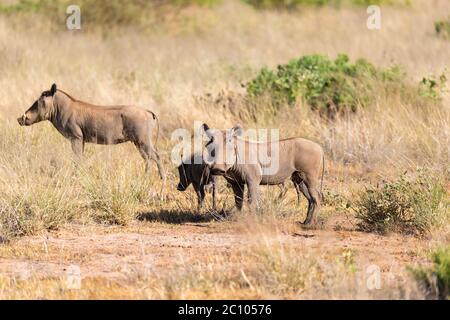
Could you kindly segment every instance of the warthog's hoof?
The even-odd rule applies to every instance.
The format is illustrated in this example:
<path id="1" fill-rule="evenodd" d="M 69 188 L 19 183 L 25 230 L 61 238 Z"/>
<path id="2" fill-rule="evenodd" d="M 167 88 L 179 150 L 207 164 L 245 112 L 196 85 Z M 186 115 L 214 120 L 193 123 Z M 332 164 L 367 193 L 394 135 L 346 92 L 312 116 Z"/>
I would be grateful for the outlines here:
<path id="1" fill-rule="evenodd" d="M 311 219 L 310 221 L 306 221 L 306 220 L 302 222 L 303 221 L 298 221 L 295 223 L 303 229 L 316 229 L 318 227 L 316 219 Z"/>
<path id="2" fill-rule="evenodd" d="M 213 210 L 209 210 L 208 212 L 215 220 L 219 221 L 223 221 L 227 219 L 228 217 L 228 216 L 227 212 L 223 209 L 219 211 L 218 211 L 214 209 Z"/>

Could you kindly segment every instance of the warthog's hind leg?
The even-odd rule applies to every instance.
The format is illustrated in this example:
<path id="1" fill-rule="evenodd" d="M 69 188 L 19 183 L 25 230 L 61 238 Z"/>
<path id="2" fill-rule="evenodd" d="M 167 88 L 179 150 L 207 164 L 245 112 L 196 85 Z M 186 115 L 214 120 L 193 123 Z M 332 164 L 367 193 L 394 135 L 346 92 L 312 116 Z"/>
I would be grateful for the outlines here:
<path id="1" fill-rule="evenodd" d="M 135 142 L 135 144 L 145 162 L 145 173 L 148 174 L 150 169 L 150 160 L 154 160 L 157 165 L 160 177 L 162 179 L 162 183 L 160 193 L 160 199 L 163 200 L 164 198 L 164 191 L 166 176 L 165 178 L 165 173 L 163 167 L 161 163 L 160 157 L 156 150 L 154 149 L 152 145 L 149 145 L 145 143 L 139 143 Z"/>
<path id="2" fill-rule="evenodd" d="M 150 145 L 142 143 L 135 143 L 136 146 L 139 151 L 145 162 L 145 173 L 148 173 L 150 169 L 150 160 L 152 160 L 156 163 L 160 177 L 164 182 L 165 180 L 165 174 L 161 161 L 160 157 L 156 150 Z"/>
<path id="3" fill-rule="evenodd" d="M 303 194 L 308 201 L 309 203 L 310 201 L 310 196 L 306 186 L 303 181 L 302 177 L 301 176 L 298 172 L 296 172 L 292 175 L 291 179 L 295 187 L 297 195 L 297 205 L 300 205 L 300 195 Z"/>
<path id="4" fill-rule="evenodd" d="M 143 145 L 136 142 L 135 141 L 135 145 L 145 162 L 145 172 L 146 174 L 149 172 L 150 166 L 150 157 L 147 148 Z"/>
<path id="5" fill-rule="evenodd" d="M 308 209 L 307 216 L 304 222 L 304 224 L 310 224 L 312 221 L 316 212 L 318 211 L 320 204 L 320 195 L 318 189 L 318 183 L 314 180 L 312 179 L 303 183 L 305 186 L 307 190 L 303 191 L 302 191 L 305 195 L 306 191 L 309 195 L 308 203 Z M 304 189 L 303 186 L 302 189 Z"/>
<path id="6" fill-rule="evenodd" d="M 160 156 L 159 155 L 156 150 L 152 147 L 151 148 L 150 158 L 156 163 L 160 177 L 164 182 L 165 180 L 165 174 L 164 169 L 162 165 Z"/>
<path id="7" fill-rule="evenodd" d="M 303 224 L 310 224 L 313 219 L 315 214 L 319 208 L 320 202 L 320 196 L 317 188 L 318 184 L 315 179 L 307 178 L 306 176 L 304 180 L 299 173 L 293 173 L 292 180 L 296 188 L 298 196 L 298 203 L 300 203 L 300 191 L 308 201 L 308 205 L 307 216 Z"/>

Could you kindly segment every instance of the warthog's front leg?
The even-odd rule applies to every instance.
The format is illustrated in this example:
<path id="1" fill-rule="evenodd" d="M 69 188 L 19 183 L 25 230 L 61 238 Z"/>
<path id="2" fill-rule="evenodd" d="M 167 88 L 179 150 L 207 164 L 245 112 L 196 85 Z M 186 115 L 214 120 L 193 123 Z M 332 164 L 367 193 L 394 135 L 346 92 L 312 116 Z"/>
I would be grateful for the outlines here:
<path id="1" fill-rule="evenodd" d="M 213 206 L 213 210 L 216 211 L 216 199 L 217 183 L 216 179 L 214 176 L 212 183 L 212 198 Z"/>
<path id="2" fill-rule="evenodd" d="M 242 209 L 243 205 L 244 196 L 245 184 L 240 183 L 236 182 L 232 182 L 231 185 L 234 193 L 235 201 L 235 210 L 236 208 L 239 212 Z"/>
<path id="3" fill-rule="evenodd" d="M 200 211 L 202 208 L 204 203 L 205 195 L 204 185 L 200 185 L 198 186 L 194 186 L 195 191 L 196 191 L 198 203 L 198 210 Z"/>
<path id="4" fill-rule="evenodd" d="M 255 210 L 257 208 L 259 201 L 259 181 L 249 180 L 251 181 L 247 181 L 248 190 L 249 194 L 248 195 L 249 202 L 249 206 L 251 210 Z"/>
<path id="5" fill-rule="evenodd" d="M 76 159 L 77 161 L 81 160 L 84 152 L 84 141 L 81 139 L 72 139 L 71 142 L 71 146 L 74 153 L 77 159 Z"/>

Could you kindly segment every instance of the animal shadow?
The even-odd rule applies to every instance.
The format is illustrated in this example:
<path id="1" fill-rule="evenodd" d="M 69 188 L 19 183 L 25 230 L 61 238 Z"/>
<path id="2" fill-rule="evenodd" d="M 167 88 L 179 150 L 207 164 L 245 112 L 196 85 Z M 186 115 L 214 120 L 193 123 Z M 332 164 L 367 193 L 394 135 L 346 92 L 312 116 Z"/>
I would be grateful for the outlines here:
<path id="1" fill-rule="evenodd" d="M 162 222 L 164 223 L 175 224 L 194 223 L 209 222 L 217 219 L 214 214 L 208 213 L 202 213 L 189 211 L 179 210 L 160 210 L 156 211 L 151 211 L 143 212 L 138 214 L 137 219 L 141 221 L 158 222 Z"/>
<path id="2" fill-rule="evenodd" d="M 314 234 L 305 234 L 297 233 L 293 233 L 292 236 L 296 237 L 311 238 L 315 236 Z"/>

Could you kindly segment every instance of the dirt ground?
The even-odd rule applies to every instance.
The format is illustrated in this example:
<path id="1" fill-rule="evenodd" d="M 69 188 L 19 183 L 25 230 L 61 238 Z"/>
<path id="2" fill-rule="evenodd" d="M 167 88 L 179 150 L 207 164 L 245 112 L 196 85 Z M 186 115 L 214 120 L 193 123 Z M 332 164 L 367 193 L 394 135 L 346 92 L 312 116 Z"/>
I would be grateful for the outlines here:
<path id="1" fill-rule="evenodd" d="M 189 222 L 176 224 L 153 222 L 137 222 L 127 227 L 90 225 L 70 225 L 63 229 L 38 236 L 26 237 L 0 247 L 0 272 L 3 277 L 25 280 L 31 277 L 41 279 L 64 278 L 73 266 L 79 267 L 81 279 L 94 278 L 114 282 L 125 280 L 134 274 L 146 272 L 159 273 L 169 272 L 182 262 L 188 264 L 204 260 L 212 256 L 230 256 L 236 251 L 254 244 L 261 237 L 255 236 L 259 231 L 252 232 L 234 221 L 213 221 L 196 223 Z M 334 221 L 324 229 L 316 230 L 305 230 L 295 226 L 286 230 L 272 230 L 261 233 L 266 241 L 275 241 L 287 244 L 301 254 L 306 251 L 310 254 L 342 256 L 346 252 L 350 252 L 356 266 L 363 270 L 371 265 L 379 266 L 386 282 L 393 281 L 398 274 L 403 274 L 407 266 L 427 263 L 425 254 L 431 243 L 426 239 L 395 235 L 385 236 L 365 233 L 353 230 L 334 230 L 338 222 Z"/>

